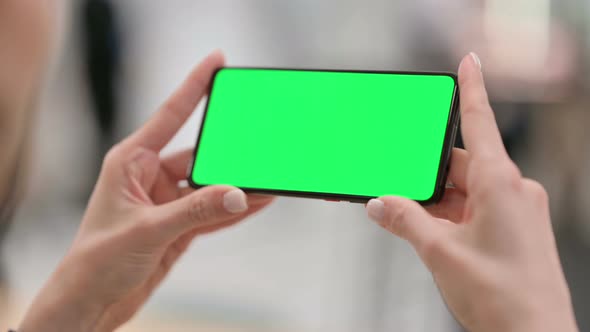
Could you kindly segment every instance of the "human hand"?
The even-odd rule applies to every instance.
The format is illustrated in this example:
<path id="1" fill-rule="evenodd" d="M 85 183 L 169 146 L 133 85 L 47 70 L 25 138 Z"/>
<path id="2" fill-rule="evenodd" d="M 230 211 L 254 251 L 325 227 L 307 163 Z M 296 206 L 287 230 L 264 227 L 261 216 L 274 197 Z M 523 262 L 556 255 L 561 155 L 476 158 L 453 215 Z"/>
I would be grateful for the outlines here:
<path id="1" fill-rule="evenodd" d="M 241 190 L 227 186 L 212 186 L 195 191 L 188 188 L 179 188 L 178 182 L 183 179 L 193 150 L 184 151 L 162 159 L 158 154 L 184 123 L 206 92 L 213 72 L 224 64 L 221 52 L 213 52 L 195 69 L 184 83 L 153 117 L 140 129 L 110 150 L 106 157 L 97 183 L 78 233 L 70 250 L 34 302 L 22 323 L 20 331 L 111 331 L 130 319 L 148 298 L 196 236 L 230 226 L 265 207 L 273 199 L 267 196 L 253 195 L 246 196 Z"/>
<path id="2" fill-rule="evenodd" d="M 397 197 L 384 197 L 370 201 L 367 206 L 369 216 L 389 231 L 410 242 L 431 272 L 449 308 L 461 324 L 470 331 L 577 331 L 569 292 L 559 260 L 549 214 L 547 193 L 539 183 L 522 177 L 518 168 L 510 159 L 503 145 L 485 89 L 479 59 L 474 54 L 463 59 L 459 71 L 461 99 L 462 132 L 466 150 L 454 149 L 449 177 L 455 187 L 447 190 L 440 204 L 425 209 L 416 202 Z"/>

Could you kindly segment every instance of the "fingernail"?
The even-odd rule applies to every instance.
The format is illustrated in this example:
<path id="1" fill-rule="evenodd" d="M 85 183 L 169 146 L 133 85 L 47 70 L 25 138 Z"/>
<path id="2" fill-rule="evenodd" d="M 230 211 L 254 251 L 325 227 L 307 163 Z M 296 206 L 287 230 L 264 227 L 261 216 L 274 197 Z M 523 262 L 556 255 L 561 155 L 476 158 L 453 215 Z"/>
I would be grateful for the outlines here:
<path id="1" fill-rule="evenodd" d="M 242 190 L 238 189 L 234 189 L 224 194 L 223 199 L 223 205 L 226 210 L 231 213 L 240 213 L 245 211 L 248 209 L 247 198 L 246 194 Z"/>
<path id="2" fill-rule="evenodd" d="M 471 52 L 470 54 L 473 59 L 475 63 L 479 68 L 481 71 L 482 69 L 482 64 L 479 57 L 475 52 Z"/>
<path id="3" fill-rule="evenodd" d="M 368 202 L 367 207 L 368 216 L 373 220 L 379 222 L 383 219 L 384 215 L 384 203 L 381 201 L 377 199 L 373 199 Z"/>

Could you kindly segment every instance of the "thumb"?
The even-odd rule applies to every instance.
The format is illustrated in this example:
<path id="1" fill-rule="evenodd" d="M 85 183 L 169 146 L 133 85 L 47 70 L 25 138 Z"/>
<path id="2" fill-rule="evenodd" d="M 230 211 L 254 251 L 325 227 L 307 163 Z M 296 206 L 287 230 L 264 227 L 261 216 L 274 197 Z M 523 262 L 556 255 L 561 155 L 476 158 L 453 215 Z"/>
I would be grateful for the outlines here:
<path id="1" fill-rule="evenodd" d="M 188 231 L 202 229 L 206 229 L 234 218 L 248 210 L 248 202 L 246 194 L 242 190 L 229 186 L 210 186 L 198 190 L 178 200 L 156 207 L 155 212 L 159 227 L 166 237 L 176 238 Z"/>
<path id="2" fill-rule="evenodd" d="M 392 233 L 408 241 L 419 253 L 427 246 L 439 237 L 443 225 L 439 223 L 421 206 L 416 202 L 405 198 L 388 196 L 370 200 L 367 205 L 367 211 L 370 218 Z"/>

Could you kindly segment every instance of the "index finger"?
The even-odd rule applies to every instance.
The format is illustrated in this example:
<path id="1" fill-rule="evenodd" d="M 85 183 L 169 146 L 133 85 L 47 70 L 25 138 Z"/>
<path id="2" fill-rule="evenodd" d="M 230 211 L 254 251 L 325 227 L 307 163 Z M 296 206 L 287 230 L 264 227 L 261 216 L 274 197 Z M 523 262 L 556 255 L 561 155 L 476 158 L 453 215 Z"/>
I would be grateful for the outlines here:
<path id="1" fill-rule="evenodd" d="M 475 53 L 471 53 L 462 60 L 459 70 L 460 100 L 461 108 L 461 127 L 464 143 L 467 150 L 474 159 L 487 158 L 493 158 L 501 156 L 507 156 L 495 118 L 493 111 L 489 103 L 481 69 L 481 65 L 479 59 Z"/>
<path id="2" fill-rule="evenodd" d="M 207 92 L 209 84 L 214 72 L 224 65 L 224 57 L 220 51 L 215 51 L 209 55 L 191 72 L 186 80 L 152 117 L 146 124 L 132 135 L 130 139 L 133 145 L 140 146 L 155 151 L 160 151 L 170 141 L 192 113 L 202 98 Z"/>

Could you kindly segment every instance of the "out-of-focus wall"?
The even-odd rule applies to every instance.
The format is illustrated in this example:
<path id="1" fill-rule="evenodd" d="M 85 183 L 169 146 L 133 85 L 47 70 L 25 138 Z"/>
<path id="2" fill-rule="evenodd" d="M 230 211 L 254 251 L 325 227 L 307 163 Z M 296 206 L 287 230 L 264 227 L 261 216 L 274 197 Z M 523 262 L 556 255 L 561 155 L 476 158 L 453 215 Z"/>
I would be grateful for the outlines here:
<path id="1" fill-rule="evenodd" d="M 223 48 L 231 65 L 334 68 L 454 70 L 464 52 L 474 50 L 480 52 L 495 108 L 511 153 L 526 174 L 549 186 L 556 224 L 571 223 L 584 229 L 585 206 L 590 199 L 581 165 L 589 165 L 588 136 L 585 131 L 588 101 L 583 97 L 587 81 L 578 68 L 588 68 L 588 61 L 578 55 L 590 45 L 590 29 L 572 29 L 567 17 L 549 16 L 563 6 L 545 1 L 533 17 L 533 30 L 519 24 L 518 16 L 527 11 L 511 11 L 512 1 L 422 0 L 410 2 L 371 1 L 264 1 L 260 0 L 202 1 L 174 0 L 164 2 L 131 0 L 114 2 L 121 29 L 122 63 L 118 84 L 121 110 L 116 122 L 116 136 L 122 138 L 146 120 L 179 83 L 194 64 L 214 48 Z M 198 239 L 139 316 L 124 331 L 201 330 L 266 331 L 459 331 L 440 298 L 429 274 L 408 245 L 369 222 L 361 205 L 281 197 L 271 208 L 235 228 Z M 79 2 L 71 2 L 63 46 L 43 95 L 30 194 L 18 216 L 5 247 L 15 317 L 18 316 L 66 250 L 81 217 L 95 175 L 98 133 L 89 110 L 88 87 L 83 75 L 79 9 Z M 199 122 L 200 108 L 166 150 L 171 151 L 193 145 Z M 534 45 L 546 51 L 545 60 L 534 57 L 534 49 L 524 49 L 522 45 Z M 558 66 L 552 76 L 539 74 L 539 68 Z M 580 259 L 578 249 L 567 251 L 568 258 Z M 522 9 L 532 5 L 531 1 L 519 0 Z M 582 4 L 570 2 L 568 13 Z M 558 54 L 550 53 L 551 45 L 558 45 Z M 577 188 L 574 195 L 569 192 L 570 185 Z M 578 243 L 568 237 L 563 243 Z M 513 31 L 507 36 L 499 31 Z"/>

